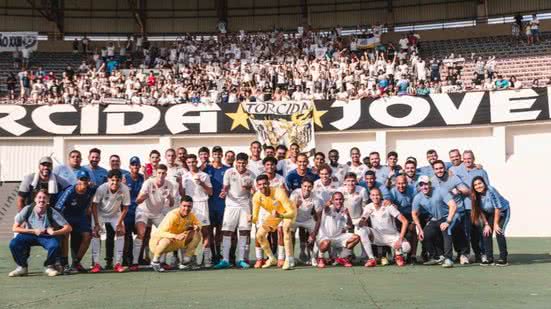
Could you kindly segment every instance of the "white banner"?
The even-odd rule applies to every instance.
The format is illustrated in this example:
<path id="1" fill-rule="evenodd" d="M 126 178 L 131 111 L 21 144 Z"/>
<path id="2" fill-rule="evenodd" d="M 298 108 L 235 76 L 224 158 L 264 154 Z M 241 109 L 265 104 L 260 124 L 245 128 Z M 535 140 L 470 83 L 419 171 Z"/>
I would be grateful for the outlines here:
<path id="1" fill-rule="evenodd" d="M 37 49 L 38 43 L 38 32 L 0 32 L 0 52 L 9 52 L 17 50 L 30 49 L 34 51 Z"/>
<path id="2" fill-rule="evenodd" d="M 375 48 L 376 46 L 380 44 L 380 37 L 374 36 L 375 37 L 367 38 L 359 38 L 357 41 L 357 47 L 361 49 L 371 48 Z"/>

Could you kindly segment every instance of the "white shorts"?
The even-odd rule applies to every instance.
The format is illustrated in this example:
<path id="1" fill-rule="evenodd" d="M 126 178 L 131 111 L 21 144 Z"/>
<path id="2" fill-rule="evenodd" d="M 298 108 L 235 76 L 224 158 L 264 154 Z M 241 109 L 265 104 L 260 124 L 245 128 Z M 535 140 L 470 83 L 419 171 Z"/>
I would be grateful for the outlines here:
<path id="1" fill-rule="evenodd" d="M 309 233 L 313 232 L 315 228 L 315 222 L 311 217 L 311 219 L 301 222 L 294 222 L 292 226 L 292 229 L 295 230 L 298 228 L 303 228 L 307 229 Z"/>
<path id="2" fill-rule="evenodd" d="M 364 227 L 359 230 L 361 234 L 364 230 L 365 231 L 369 232 L 369 234 L 373 235 L 373 240 L 370 242 L 374 245 L 381 246 L 390 246 L 392 247 L 395 242 L 400 239 L 400 234 L 398 233 L 383 233 L 380 231 L 376 229 L 369 227 Z"/>
<path id="3" fill-rule="evenodd" d="M 342 248 L 346 247 L 347 242 L 353 237 L 354 233 L 343 233 L 335 237 L 328 237 L 324 235 L 320 235 L 318 240 L 318 244 L 325 240 L 329 240 L 331 242 L 331 246 L 337 248 Z"/>
<path id="4" fill-rule="evenodd" d="M 226 207 L 224 213 L 222 225 L 222 231 L 229 231 L 234 232 L 238 227 L 240 231 L 251 231 L 251 224 L 249 220 L 251 214 L 249 208 L 239 207 Z"/>
<path id="5" fill-rule="evenodd" d="M 146 226 L 150 226 L 154 225 L 157 227 L 159 226 L 161 222 L 164 217 L 164 214 L 155 214 L 157 215 L 152 214 L 143 208 L 139 206 L 136 208 L 135 219 L 135 223 L 141 222 L 145 224 Z"/>
<path id="6" fill-rule="evenodd" d="M 209 200 L 205 201 L 193 201 L 193 206 L 192 211 L 200 222 L 202 226 L 208 226 L 211 224 L 210 223 L 208 201 Z"/>
<path id="7" fill-rule="evenodd" d="M 115 230 L 119 218 L 119 214 L 115 216 L 111 217 L 106 217 L 98 216 L 98 221 L 100 228 L 100 235 L 106 235 L 105 224 L 110 224 L 113 230 Z M 95 224 L 94 219 L 92 216 L 92 228 Z"/>

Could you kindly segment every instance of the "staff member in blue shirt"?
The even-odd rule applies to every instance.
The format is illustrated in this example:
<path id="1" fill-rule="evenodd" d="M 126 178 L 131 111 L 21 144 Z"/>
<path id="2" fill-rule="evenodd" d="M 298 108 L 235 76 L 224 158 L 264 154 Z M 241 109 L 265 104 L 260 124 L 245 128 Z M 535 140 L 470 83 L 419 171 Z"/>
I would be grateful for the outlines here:
<path id="1" fill-rule="evenodd" d="M 141 189 L 145 179 L 143 174 L 139 173 L 141 166 L 141 160 L 136 156 L 130 157 L 129 166 L 130 172 L 126 172 L 129 174 L 123 174 L 123 181 L 129 189 L 130 197 L 131 202 L 124 220 L 125 230 L 125 234 L 123 254 L 123 263 L 130 266 L 130 270 L 135 271 L 138 269 L 137 265 L 132 265 L 133 259 L 133 239 L 132 235 L 136 234 L 135 227 L 135 214 L 137 206 L 136 199 Z M 114 232 L 113 234 L 113 242 L 114 240 Z"/>
<path id="2" fill-rule="evenodd" d="M 302 180 L 306 177 L 314 181 L 320 178 L 318 175 L 314 174 L 310 168 L 308 168 L 308 159 L 307 154 L 301 153 L 297 155 L 296 162 L 297 168 L 289 172 L 286 178 L 286 184 L 288 192 L 291 192 L 301 187 Z"/>
<path id="3" fill-rule="evenodd" d="M 69 234 L 62 238 L 62 247 L 60 257 L 61 264 L 64 268 L 63 273 L 68 275 L 74 271 L 82 272 L 86 271 L 80 262 L 86 253 L 89 247 L 91 239 L 91 222 L 88 213 L 97 187 L 90 185 L 90 176 L 87 171 L 81 170 L 76 173 L 77 184 L 71 186 L 64 191 L 54 207 L 58 211 L 59 211 L 72 227 L 71 238 L 71 247 L 73 262 L 70 267 L 68 262 Z"/>
<path id="4" fill-rule="evenodd" d="M 505 230 L 510 217 L 510 209 L 509 202 L 494 188 L 488 185 L 482 176 L 476 176 L 472 182 L 472 210 L 471 214 L 473 223 L 478 224 L 481 219 L 484 224 L 483 235 L 485 254 L 488 259 L 480 264 L 484 266 L 493 265 L 493 234 L 495 233 L 500 253 L 500 257 L 495 264 L 498 266 L 508 266 L 507 258 L 508 256 L 505 234 Z"/>
<path id="5" fill-rule="evenodd" d="M 464 233 L 462 225 L 457 223 L 456 219 L 457 205 L 451 194 L 447 191 L 441 188 L 436 188 L 431 186 L 431 182 L 428 176 L 424 175 L 420 177 L 418 182 L 420 191 L 414 198 L 412 206 L 412 216 L 419 233 L 419 239 L 423 241 L 432 259 L 424 264 L 428 265 L 441 264 L 445 268 L 453 267 L 452 254 L 452 234 Z M 421 207 L 430 214 L 431 218 L 423 229 L 421 223 L 419 216 Z M 443 240 L 443 249 L 440 244 L 442 238 Z"/>

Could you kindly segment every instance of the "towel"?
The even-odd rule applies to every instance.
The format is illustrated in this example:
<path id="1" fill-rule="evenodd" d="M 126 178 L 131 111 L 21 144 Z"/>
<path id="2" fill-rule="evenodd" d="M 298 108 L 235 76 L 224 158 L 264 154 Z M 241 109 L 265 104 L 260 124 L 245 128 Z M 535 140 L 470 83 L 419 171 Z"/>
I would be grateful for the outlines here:
<path id="1" fill-rule="evenodd" d="M 57 194 L 58 192 L 58 182 L 55 174 L 54 173 L 50 173 L 48 181 L 48 193 L 51 194 Z M 36 188 L 38 184 L 39 180 L 39 173 L 35 173 L 34 176 L 32 183 L 31 182 L 32 187 Z"/>

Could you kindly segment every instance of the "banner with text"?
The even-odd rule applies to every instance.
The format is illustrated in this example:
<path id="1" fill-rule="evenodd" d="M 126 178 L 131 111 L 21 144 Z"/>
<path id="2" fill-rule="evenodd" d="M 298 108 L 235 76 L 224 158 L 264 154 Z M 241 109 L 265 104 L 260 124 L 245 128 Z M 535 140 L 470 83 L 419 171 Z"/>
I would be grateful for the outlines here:
<path id="1" fill-rule="evenodd" d="M 38 32 L 0 32 L 0 52 L 9 52 L 17 50 L 30 49 L 34 51 L 38 48 Z"/>
<path id="2" fill-rule="evenodd" d="M 120 104 L 92 105 L 77 107 L 71 105 L 31 106 L 0 104 L 0 137 L 103 135 L 177 135 L 212 134 L 257 133 L 266 140 L 280 139 L 290 126 L 303 127 L 294 133 L 297 139 L 303 139 L 306 144 L 315 139 L 307 124 L 317 131 L 331 131 L 459 126 L 550 120 L 550 87 L 529 89 L 486 92 L 473 92 L 449 94 L 436 94 L 424 97 L 404 96 L 345 101 L 329 100 L 310 102 L 293 101 L 279 102 L 245 102 L 241 104 L 180 104 L 163 107 L 159 106 Z M 267 124 L 264 120 L 285 119 L 285 122 Z"/>

